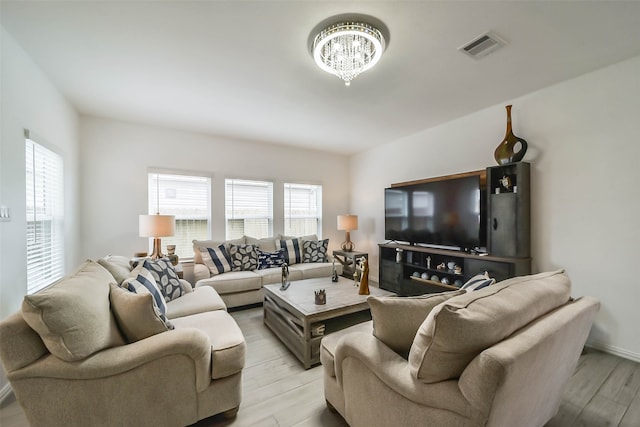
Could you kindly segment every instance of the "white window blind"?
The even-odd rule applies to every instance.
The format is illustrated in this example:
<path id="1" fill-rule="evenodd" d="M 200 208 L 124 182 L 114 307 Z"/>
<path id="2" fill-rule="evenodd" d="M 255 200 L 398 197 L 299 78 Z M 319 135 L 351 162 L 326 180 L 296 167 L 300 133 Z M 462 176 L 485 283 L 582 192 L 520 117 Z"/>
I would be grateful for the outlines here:
<path id="1" fill-rule="evenodd" d="M 321 236 L 322 232 L 321 228 L 322 220 L 322 186 L 315 185 L 284 183 L 284 234 L 298 236 L 314 234 Z"/>
<path id="2" fill-rule="evenodd" d="M 211 191 L 211 178 L 206 176 L 185 175 L 181 174 L 152 172 L 148 174 L 149 214 L 160 213 L 166 215 L 174 215 L 176 219 L 176 231 L 174 236 L 162 238 L 163 253 L 167 254 L 166 245 L 176 245 L 176 253 L 181 259 L 193 257 L 193 240 L 207 240 L 210 235 L 209 223 L 211 215 L 210 195 Z"/>
<path id="3" fill-rule="evenodd" d="M 226 214 L 226 239 L 234 239 L 246 235 L 257 238 L 271 237 L 273 233 L 273 182 L 232 179 L 226 179 L 225 184 Z"/>
<path id="4" fill-rule="evenodd" d="M 25 142 L 26 190 L 26 220 L 27 228 L 26 232 L 27 248 L 27 292 L 31 294 L 45 287 L 64 276 L 64 179 L 63 160 L 60 155 L 27 138 Z"/>

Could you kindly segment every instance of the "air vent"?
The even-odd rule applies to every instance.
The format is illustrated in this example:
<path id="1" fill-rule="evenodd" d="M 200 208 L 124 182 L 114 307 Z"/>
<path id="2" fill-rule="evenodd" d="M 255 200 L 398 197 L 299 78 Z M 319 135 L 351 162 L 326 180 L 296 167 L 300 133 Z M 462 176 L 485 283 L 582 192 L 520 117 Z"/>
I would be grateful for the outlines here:
<path id="1" fill-rule="evenodd" d="M 494 33 L 490 31 L 479 36 L 457 49 L 460 51 L 475 59 L 481 58 L 493 52 L 508 43 Z"/>

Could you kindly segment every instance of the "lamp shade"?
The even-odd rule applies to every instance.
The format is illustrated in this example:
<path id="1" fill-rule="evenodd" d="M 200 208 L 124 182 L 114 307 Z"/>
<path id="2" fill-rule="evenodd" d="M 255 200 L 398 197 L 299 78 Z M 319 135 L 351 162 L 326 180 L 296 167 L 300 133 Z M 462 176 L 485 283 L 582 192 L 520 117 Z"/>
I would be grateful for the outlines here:
<path id="1" fill-rule="evenodd" d="M 139 215 L 139 237 L 162 237 L 173 236 L 175 233 L 175 216 L 171 215 L 165 215 L 156 214 L 152 215 Z"/>
<path id="2" fill-rule="evenodd" d="M 337 220 L 337 229 L 347 231 L 358 230 L 358 215 L 338 215 Z"/>

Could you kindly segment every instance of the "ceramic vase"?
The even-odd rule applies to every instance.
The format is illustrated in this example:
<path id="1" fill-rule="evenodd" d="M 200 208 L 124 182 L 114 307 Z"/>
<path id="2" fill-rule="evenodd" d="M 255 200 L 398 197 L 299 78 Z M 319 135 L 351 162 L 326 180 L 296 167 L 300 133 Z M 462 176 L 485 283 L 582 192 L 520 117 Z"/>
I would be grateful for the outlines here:
<path id="1" fill-rule="evenodd" d="M 511 111 L 512 105 L 506 105 L 507 117 L 507 123 L 506 134 L 503 140 L 496 149 L 494 153 L 494 156 L 498 164 L 501 165 L 521 161 L 526 153 L 528 146 L 527 141 L 513 134 L 512 128 Z M 519 151 L 514 150 L 519 143 Z"/>

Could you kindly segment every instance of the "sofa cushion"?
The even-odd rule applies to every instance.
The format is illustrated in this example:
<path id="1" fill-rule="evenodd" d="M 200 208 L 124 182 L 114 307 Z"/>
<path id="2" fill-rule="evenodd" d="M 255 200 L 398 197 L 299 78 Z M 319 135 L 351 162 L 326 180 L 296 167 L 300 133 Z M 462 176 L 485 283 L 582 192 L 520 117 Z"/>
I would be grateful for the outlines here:
<path id="1" fill-rule="evenodd" d="M 161 259 L 144 261 L 145 268 L 149 270 L 153 276 L 166 302 L 168 302 L 183 295 L 185 292 L 181 284 L 178 276 L 171 262 L 168 258 L 163 258 Z"/>
<path id="2" fill-rule="evenodd" d="M 373 335 L 401 356 L 407 358 L 412 344 L 418 329 L 429 313 L 435 306 L 455 296 L 465 294 L 463 290 L 452 291 L 413 297 L 378 297 L 372 296 L 367 299 L 371 312 L 373 323 Z"/>
<path id="3" fill-rule="evenodd" d="M 147 262 L 143 262 L 135 267 L 131 272 L 129 277 L 120 285 L 133 293 L 150 293 L 153 297 L 153 299 L 160 312 L 164 316 L 166 316 L 167 309 L 165 300 L 151 272 L 145 267 Z"/>
<path id="4" fill-rule="evenodd" d="M 25 296 L 22 305 L 22 315 L 27 324 L 38 333 L 48 350 L 55 356 L 66 361 L 77 361 L 103 349 L 125 344 L 111 311 L 109 301 L 110 283 L 114 282 L 112 275 L 95 261 L 87 260 L 72 274 L 63 278 L 52 285 L 34 294 Z"/>
<path id="5" fill-rule="evenodd" d="M 247 244 L 239 245 L 231 244 L 228 251 L 231 261 L 232 271 L 252 271 L 258 269 L 258 255 L 256 246 Z"/>
<path id="6" fill-rule="evenodd" d="M 128 278 L 131 270 L 130 261 L 128 257 L 113 255 L 108 255 L 104 257 L 97 260 L 98 263 L 110 272 L 118 284 L 120 284 L 127 278 Z"/>
<path id="7" fill-rule="evenodd" d="M 226 311 L 219 310 L 183 317 L 173 320 L 176 329 L 187 328 L 196 328 L 206 333 L 210 338 L 212 350 L 212 379 L 223 378 L 234 374 L 241 371 L 244 368 L 246 347 L 244 337 L 239 327 L 232 317 Z"/>
<path id="8" fill-rule="evenodd" d="M 153 335 L 173 329 L 173 325 L 169 322 L 165 316 L 162 316 L 153 300 L 153 296 L 149 293 L 142 293 L 138 294 L 111 283 L 110 296 L 111 309 L 121 331 L 129 343 L 138 341 Z"/>
<path id="9" fill-rule="evenodd" d="M 208 279 L 199 280 L 196 285 L 197 287 L 206 286 L 211 286 L 221 295 L 232 293 L 261 289 L 262 285 L 261 278 L 256 272 L 246 271 L 233 271 L 220 275 L 214 276 Z"/>
<path id="10" fill-rule="evenodd" d="M 199 249 L 203 263 L 209 268 L 211 275 L 215 275 L 227 272 L 232 271 L 232 261 L 224 244 L 222 244 L 215 247 L 203 247 Z"/>
<path id="11" fill-rule="evenodd" d="M 325 240 L 307 241 L 303 241 L 303 263 L 317 263 L 326 262 L 327 258 L 327 255 L 329 239 L 323 239 Z"/>
<path id="12" fill-rule="evenodd" d="M 167 303 L 167 317 L 171 319 L 209 311 L 220 310 L 226 310 L 226 305 L 216 291 L 211 286 L 203 286 L 195 289 L 190 293 L 184 295 Z"/>
<path id="13" fill-rule="evenodd" d="M 495 279 L 489 277 L 488 273 L 487 272 L 473 276 L 459 288 L 468 291 L 472 291 L 479 290 L 496 283 Z"/>
<path id="14" fill-rule="evenodd" d="M 277 238 L 273 237 L 257 239 L 249 236 L 245 236 L 246 244 L 250 244 L 256 246 L 261 250 L 267 252 L 276 252 L 276 242 Z"/>
<path id="15" fill-rule="evenodd" d="M 246 242 L 244 236 L 243 237 L 236 239 L 222 241 L 206 240 L 193 240 L 194 259 L 194 263 L 199 264 L 205 264 L 201 256 L 201 249 L 209 247 L 212 248 L 218 247 L 219 245 L 223 245 L 227 248 L 229 244 L 245 244 Z"/>
<path id="16" fill-rule="evenodd" d="M 293 265 L 302 262 L 302 240 L 295 238 L 294 239 L 278 240 L 276 241 L 276 245 L 277 249 L 283 249 L 285 262 L 289 265 Z"/>
<path id="17" fill-rule="evenodd" d="M 542 315 L 567 302 L 570 297 L 570 280 L 561 270 L 509 279 L 475 292 L 468 292 L 450 299 L 434 308 L 421 325 L 416 335 L 409 354 L 409 364 L 412 375 L 427 383 L 431 383 L 459 377 L 469 362 L 485 349 L 506 338 L 514 332 Z"/>
<path id="18" fill-rule="evenodd" d="M 284 256 L 284 249 L 278 249 L 272 252 L 267 252 L 259 249 L 257 250 L 258 256 L 258 270 L 274 268 L 275 267 L 280 267 L 285 263 Z"/>
<path id="19" fill-rule="evenodd" d="M 344 329 L 328 334 L 322 338 L 320 351 L 321 353 L 321 358 L 325 373 L 330 377 L 335 377 L 335 368 L 334 364 L 335 358 L 335 351 L 340 340 L 347 335 L 354 332 L 361 332 L 369 334 L 372 334 L 373 330 L 373 321 L 368 321 L 354 325 Z"/>
<path id="20" fill-rule="evenodd" d="M 282 271 L 281 267 L 272 268 L 257 270 L 254 272 L 261 277 L 262 285 L 281 283 L 282 277 Z M 294 269 L 295 266 L 289 268 L 289 281 L 295 281 L 303 279 L 302 271 Z"/>
<path id="21" fill-rule="evenodd" d="M 326 277 L 330 278 L 332 274 L 333 270 L 333 264 L 326 262 L 324 263 L 303 263 L 294 265 L 290 267 L 290 280 L 296 280 L 291 278 L 294 271 L 302 273 L 302 279 L 308 279 L 315 278 Z M 337 269 L 342 266 L 336 266 Z M 338 270 L 338 274 L 342 273 Z"/>

